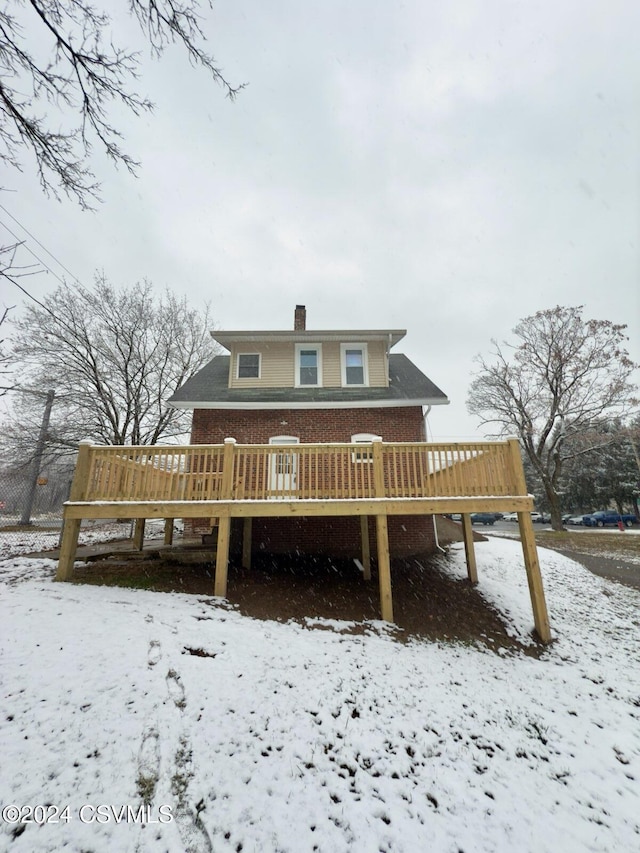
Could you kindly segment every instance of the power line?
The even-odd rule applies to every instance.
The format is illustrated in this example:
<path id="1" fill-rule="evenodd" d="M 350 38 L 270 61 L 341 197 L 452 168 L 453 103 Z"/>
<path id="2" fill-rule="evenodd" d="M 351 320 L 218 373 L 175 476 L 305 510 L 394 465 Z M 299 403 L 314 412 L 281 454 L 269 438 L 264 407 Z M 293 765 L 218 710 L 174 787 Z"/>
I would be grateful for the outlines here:
<path id="1" fill-rule="evenodd" d="M 0 208 L 33 240 L 70 276 L 77 282 L 81 284 L 77 277 L 49 250 L 9 211 L 0 203 Z M 35 257 L 51 272 L 50 268 L 33 253 L 25 243 L 25 247 Z M 11 233 L 10 229 L 3 223 L 1 224 Z"/>
<path id="2" fill-rule="evenodd" d="M 56 321 L 76 337 L 78 333 L 45 304 L 34 296 L 12 276 L 6 272 L 1 272 L 0 274 L 20 290 L 30 299 L 52 316 Z M 83 285 L 75 275 L 63 264 L 15 217 L 0 203 L 0 208 L 53 259 L 82 287 Z M 64 286 L 66 282 L 22 240 L 5 222 L 0 221 L 0 223 L 17 242 L 21 245 L 49 272 Z"/>
<path id="3" fill-rule="evenodd" d="M 7 226 L 6 223 L 0 221 L 0 223 L 18 243 L 18 244 L 23 246 L 37 261 L 61 283 L 64 284 L 64 280 L 56 273 L 31 249 L 21 240 L 18 235 Z"/>

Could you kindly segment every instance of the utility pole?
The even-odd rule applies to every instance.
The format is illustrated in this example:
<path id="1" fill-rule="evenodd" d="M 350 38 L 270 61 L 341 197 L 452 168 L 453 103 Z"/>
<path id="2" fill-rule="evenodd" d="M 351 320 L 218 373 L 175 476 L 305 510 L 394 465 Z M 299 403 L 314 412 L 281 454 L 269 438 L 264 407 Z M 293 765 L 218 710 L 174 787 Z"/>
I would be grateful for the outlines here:
<path id="1" fill-rule="evenodd" d="M 31 525 L 31 516 L 40 472 L 40 468 L 46 442 L 52 406 L 54 401 L 55 393 L 52 389 L 46 392 L 46 403 L 37 443 L 32 464 L 32 472 L 26 501 L 23 508 L 20 525 L 27 526 Z M 42 393 L 40 392 L 29 392 L 32 393 Z"/>

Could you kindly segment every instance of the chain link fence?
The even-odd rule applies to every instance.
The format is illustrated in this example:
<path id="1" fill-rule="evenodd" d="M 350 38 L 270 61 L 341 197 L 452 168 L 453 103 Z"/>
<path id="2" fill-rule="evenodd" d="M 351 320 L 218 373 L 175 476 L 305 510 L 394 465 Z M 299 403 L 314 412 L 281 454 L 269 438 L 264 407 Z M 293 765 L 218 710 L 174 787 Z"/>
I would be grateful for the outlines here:
<path id="1" fill-rule="evenodd" d="M 0 466 L 0 559 L 21 555 L 53 551 L 58 548 L 62 531 L 63 506 L 69 495 L 73 473 L 73 462 L 45 466 L 35 477 L 32 465 L 10 465 Z M 132 538 L 132 522 L 118 523 L 114 520 L 85 520 L 83 524 L 80 541 L 94 541 Z"/>
<path id="2" fill-rule="evenodd" d="M 62 507 L 69 494 L 72 472 L 63 466 L 52 472 L 42 471 L 34 480 L 33 465 L 17 465 L 0 467 L 0 557 L 5 558 L 27 553 L 50 551 L 58 546 L 62 528 Z"/>
<path id="3" fill-rule="evenodd" d="M 52 462 L 45 459 L 37 472 L 32 460 L 20 464 L 0 463 L 0 560 L 23 555 L 54 553 L 59 546 L 62 533 L 64 503 L 69 497 L 75 464 L 75 459 Z M 135 521 L 130 520 L 104 519 L 93 520 L 86 519 L 82 521 L 78 545 L 133 539 Z M 162 539 L 164 535 L 164 521 L 160 520 L 148 520 L 145 531 L 145 539 Z M 175 528 L 178 535 L 183 533 L 180 523 L 176 522 Z"/>

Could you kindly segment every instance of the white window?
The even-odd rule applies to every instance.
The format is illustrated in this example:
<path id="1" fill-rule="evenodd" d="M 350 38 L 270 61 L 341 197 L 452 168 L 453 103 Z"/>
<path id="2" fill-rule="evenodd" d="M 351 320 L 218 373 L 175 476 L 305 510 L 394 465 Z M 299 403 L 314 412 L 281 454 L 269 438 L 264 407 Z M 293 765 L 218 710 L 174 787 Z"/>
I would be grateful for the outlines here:
<path id="1" fill-rule="evenodd" d="M 296 367 L 295 382 L 296 386 L 307 386 L 316 387 L 322 385 L 321 345 L 317 344 L 296 344 Z"/>
<path id="2" fill-rule="evenodd" d="M 341 344 L 341 374 L 343 386 L 368 386 L 368 361 L 367 344 Z"/>
<path id="3" fill-rule="evenodd" d="M 351 444 L 362 444 L 371 445 L 373 441 L 378 441 L 382 440 L 380 435 L 364 433 L 351 435 Z M 372 447 L 368 447 L 355 451 L 352 455 L 352 462 L 371 462 L 373 458 Z"/>
<path id="4" fill-rule="evenodd" d="M 237 357 L 237 378 L 260 378 L 261 358 L 259 353 L 240 353 Z"/>

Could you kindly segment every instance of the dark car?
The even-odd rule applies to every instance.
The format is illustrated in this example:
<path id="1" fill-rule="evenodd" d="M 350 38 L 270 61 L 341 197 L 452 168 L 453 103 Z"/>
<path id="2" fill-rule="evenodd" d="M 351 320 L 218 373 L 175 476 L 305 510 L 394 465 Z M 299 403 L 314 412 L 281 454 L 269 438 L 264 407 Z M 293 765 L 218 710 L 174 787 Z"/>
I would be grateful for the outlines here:
<path id="1" fill-rule="evenodd" d="M 470 514 L 471 524 L 476 524 L 491 525 L 495 524 L 496 518 L 496 514 L 492 512 L 478 512 Z"/>
<path id="2" fill-rule="evenodd" d="M 637 520 L 635 516 L 631 514 L 619 514 L 617 511 L 608 510 L 597 512 L 583 516 L 582 521 L 584 526 L 591 527 L 617 526 L 621 523 L 627 527 L 631 527 Z"/>

